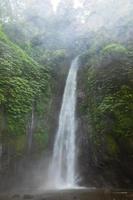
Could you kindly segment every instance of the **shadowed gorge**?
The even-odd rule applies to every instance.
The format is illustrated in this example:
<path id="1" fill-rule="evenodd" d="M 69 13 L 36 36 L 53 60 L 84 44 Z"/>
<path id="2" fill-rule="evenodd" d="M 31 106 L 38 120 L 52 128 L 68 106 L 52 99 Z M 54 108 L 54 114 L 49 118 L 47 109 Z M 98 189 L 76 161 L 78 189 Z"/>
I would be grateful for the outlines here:
<path id="1" fill-rule="evenodd" d="M 133 4 L 132 0 L 71 0 L 9 0 L 0 0 L 0 199 L 4 200 L 13 199 L 60 199 L 69 200 L 74 199 L 89 200 L 93 200 L 120 198 L 132 199 L 133 179 L 133 125 L 132 121 L 133 117 Z"/>

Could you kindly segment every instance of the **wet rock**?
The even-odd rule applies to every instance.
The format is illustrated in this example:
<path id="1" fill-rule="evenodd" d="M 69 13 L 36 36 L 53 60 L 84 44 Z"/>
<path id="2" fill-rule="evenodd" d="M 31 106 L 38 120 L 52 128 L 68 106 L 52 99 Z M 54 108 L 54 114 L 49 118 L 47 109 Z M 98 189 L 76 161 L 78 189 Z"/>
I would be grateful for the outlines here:
<path id="1" fill-rule="evenodd" d="M 3 195 L 5 196 L 1 195 L 0 198 L 0 200 L 10 200 L 9 196 Z"/>
<path id="2" fill-rule="evenodd" d="M 77 200 L 77 197 L 75 196 L 72 198 L 75 200 Z"/>
<path id="3" fill-rule="evenodd" d="M 20 195 L 19 194 L 15 194 L 12 196 L 12 200 L 13 198 L 15 200 L 20 198 Z"/>
<path id="4" fill-rule="evenodd" d="M 30 199 L 34 199 L 34 196 L 29 194 L 25 194 L 23 197 L 23 199 L 28 199 L 26 200 Z"/>

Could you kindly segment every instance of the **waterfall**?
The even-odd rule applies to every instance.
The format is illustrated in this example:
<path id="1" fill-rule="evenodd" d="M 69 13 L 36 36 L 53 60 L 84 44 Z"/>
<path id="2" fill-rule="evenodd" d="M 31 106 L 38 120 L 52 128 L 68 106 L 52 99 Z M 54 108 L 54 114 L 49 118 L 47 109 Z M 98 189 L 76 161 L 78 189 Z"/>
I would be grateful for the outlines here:
<path id="1" fill-rule="evenodd" d="M 51 164 L 50 169 L 51 182 L 53 183 L 53 187 L 58 188 L 68 188 L 75 187 L 76 185 L 76 176 L 77 178 L 75 165 L 76 163 L 76 135 L 75 137 L 76 129 L 75 111 L 76 105 L 76 92 L 77 80 L 78 62 L 78 58 L 74 59 L 71 65 L 66 82 L 66 84 L 64 92 L 62 104 L 59 117 L 59 124 L 57 133 L 55 139 L 54 147 L 53 151 L 53 155 Z"/>

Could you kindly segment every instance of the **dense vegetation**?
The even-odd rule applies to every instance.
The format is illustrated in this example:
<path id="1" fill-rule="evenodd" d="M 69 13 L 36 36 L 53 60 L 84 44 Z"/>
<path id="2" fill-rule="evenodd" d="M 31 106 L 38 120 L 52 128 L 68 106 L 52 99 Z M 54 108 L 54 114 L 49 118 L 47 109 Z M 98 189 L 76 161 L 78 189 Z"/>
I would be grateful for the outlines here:
<path id="1" fill-rule="evenodd" d="M 120 170 L 117 174 L 118 177 L 116 182 L 118 181 L 120 185 L 125 184 L 125 186 L 132 183 L 132 177 L 133 175 L 131 170 L 132 166 L 133 146 L 133 132 L 132 134 L 133 126 L 132 122 L 133 114 L 133 84 L 132 80 L 133 70 L 133 55 L 131 50 L 131 46 L 125 46 L 119 43 L 112 43 L 114 42 L 104 45 L 103 44 L 96 53 L 96 49 L 89 49 L 81 58 L 81 65 L 85 67 L 84 71 L 85 71 L 83 75 L 85 79 L 84 86 L 86 94 L 84 94 L 85 97 L 81 105 L 81 110 L 80 112 L 88 118 L 88 138 L 91 148 L 91 161 L 90 165 L 94 166 L 98 169 L 101 169 L 100 172 L 108 183 L 106 176 L 113 176 L 114 171 Z M 104 170 L 108 166 L 108 171 Z M 120 180 L 123 175 L 124 179 Z M 115 165 L 115 167 L 111 166 Z"/>
<path id="2" fill-rule="evenodd" d="M 51 77 L 49 69 L 45 65 L 42 66 L 38 64 L 31 58 L 21 49 L 16 45 L 11 42 L 1 29 L 0 32 L 0 112 L 0 135 L 1 157 L 1 172 L 8 176 L 11 166 L 15 165 L 15 162 L 23 158 L 31 152 L 33 148 L 33 144 L 36 145 L 36 153 L 45 148 L 48 141 L 48 129 L 47 124 L 48 118 L 47 113 L 48 113 L 51 100 Z"/>
<path id="3" fill-rule="evenodd" d="M 62 94 L 64 87 L 64 83 L 68 69 L 69 58 L 66 57 L 65 49 L 49 47 L 48 41 L 42 36 L 41 38 L 41 30 L 37 30 L 37 34 L 33 34 L 34 30 L 34 27 L 30 21 L 30 28 L 25 21 L 18 19 L 9 12 L 7 14 L 6 2 L 3 3 L 0 7 L 4 15 L 0 16 L 1 21 L 0 34 L 0 178 L 4 181 L 0 183 L 0 187 L 8 189 L 14 185 L 18 184 L 17 179 L 21 180 L 19 184 L 26 181 L 32 184 L 34 178 L 30 173 L 31 169 L 29 164 L 33 163 L 37 167 L 37 163 L 50 147 L 51 134 L 55 131 L 58 117 L 58 112 Z M 29 176 L 24 176 L 27 172 Z M 53 112 L 57 113 L 53 115 Z"/>

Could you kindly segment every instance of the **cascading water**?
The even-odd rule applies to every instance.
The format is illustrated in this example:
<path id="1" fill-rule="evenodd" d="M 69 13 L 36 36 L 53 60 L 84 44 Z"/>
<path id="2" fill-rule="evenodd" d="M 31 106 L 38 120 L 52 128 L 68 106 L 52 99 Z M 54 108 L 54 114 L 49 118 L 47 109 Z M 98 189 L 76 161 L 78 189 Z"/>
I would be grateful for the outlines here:
<path id="1" fill-rule="evenodd" d="M 78 61 L 78 57 L 72 62 L 67 79 L 61 108 L 59 119 L 59 125 L 55 140 L 53 152 L 52 162 L 50 168 L 50 176 L 52 180 L 50 181 L 53 183 L 53 187 L 56 188 L 72 188 L 76 186 L 76 176 L 77 178 L 75 165 L 76 163 L 76 135 L 75 137 L 76 127 L 75 113 L 76 103 L 76 91 L 77 81 Z"/>

